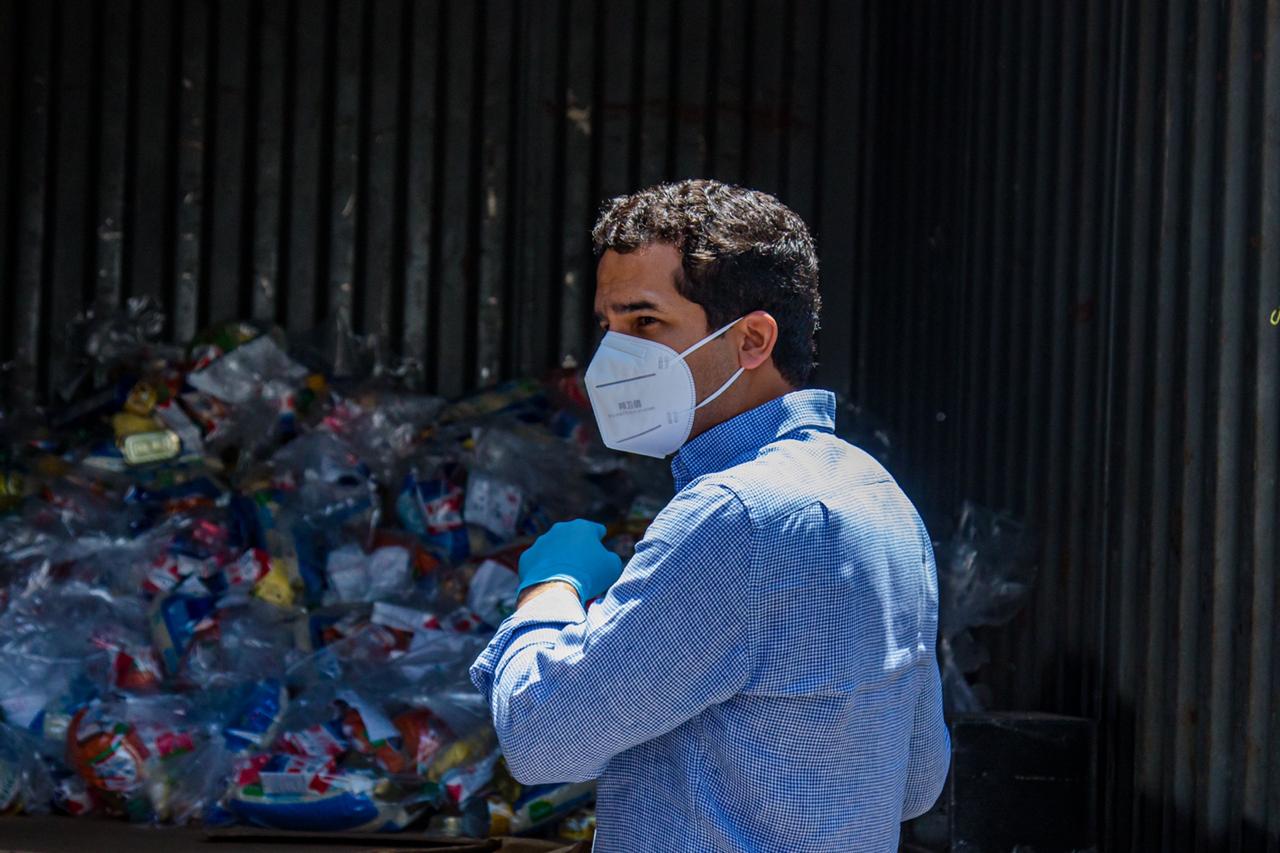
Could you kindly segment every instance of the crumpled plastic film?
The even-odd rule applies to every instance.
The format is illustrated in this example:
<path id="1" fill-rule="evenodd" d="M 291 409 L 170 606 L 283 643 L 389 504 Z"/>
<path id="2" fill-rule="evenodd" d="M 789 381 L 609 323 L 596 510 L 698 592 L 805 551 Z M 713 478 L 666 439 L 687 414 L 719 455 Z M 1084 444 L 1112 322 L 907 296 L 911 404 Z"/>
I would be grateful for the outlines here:
<path id="1" fill-rule="evenodd" d="M 52 779 L 33 738 L 27 733 L 0 722 L 0 814 L 28 814 L 45 813 L 50 810 L 53 793 Z"/>
<path id="2" fill-rule="evenodd" d="M 964 501 L 952 536 L 934 545 L 939 587 L 939 663 L 943 681 L 944 703 L 949 714 L 982 711 L 986 706 L 983 685 L 970 685 L 964 674 L 977 671 L 990 657 L 971 631 L 980 626 L 1000 626 L 1011 620 L 1023 606 L 1034 585 L 1037 573 L 1035 538 L 1021 521 L 1009 514 Z"/>

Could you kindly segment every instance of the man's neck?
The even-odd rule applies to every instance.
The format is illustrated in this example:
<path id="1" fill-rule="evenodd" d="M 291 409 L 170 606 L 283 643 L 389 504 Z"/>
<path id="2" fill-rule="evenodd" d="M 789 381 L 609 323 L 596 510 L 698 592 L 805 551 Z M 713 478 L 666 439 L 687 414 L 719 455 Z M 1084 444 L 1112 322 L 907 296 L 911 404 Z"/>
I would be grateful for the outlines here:
<path id="1" fill-rule="evenodd" d="M 693 427 L 687 440 L 691 440 L 706 431 L 738 415 L 756 408 L 797 389 L 775 372 L 770 375 L 752 377 L 752 381 L 741 383 L 741 388 L 732 388 L 711 404 L 697 413 Z"/>

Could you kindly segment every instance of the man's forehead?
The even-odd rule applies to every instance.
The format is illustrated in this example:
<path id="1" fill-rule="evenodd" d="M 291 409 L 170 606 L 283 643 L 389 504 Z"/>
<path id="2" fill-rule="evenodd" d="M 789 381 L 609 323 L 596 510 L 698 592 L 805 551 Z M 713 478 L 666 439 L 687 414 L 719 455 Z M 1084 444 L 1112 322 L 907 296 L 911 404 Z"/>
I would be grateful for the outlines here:
<path id="1" fill-rule="evenodd" d="M 614 275 L 597 275 L 594 303 L 597 310 L 611 310 L 619 313 L 646 308 L 664 307 L 676 297 L 675 277 L 661 271 L 656 274 L 639 274 L 625 273 Z"/>
<path id="2" fill-rule="evenodd" d="M 594 309 L 597 318 L 607 314 L 625 314 L 640 311 L 675 311 L 685 302 L 679 293 L 677 282 L 681 269 L 679 252 L 674 247 L 664 244 L 649 244 L 631 252 L 621 253 L 609 250 L 603 253 L 597 269 Z"/>

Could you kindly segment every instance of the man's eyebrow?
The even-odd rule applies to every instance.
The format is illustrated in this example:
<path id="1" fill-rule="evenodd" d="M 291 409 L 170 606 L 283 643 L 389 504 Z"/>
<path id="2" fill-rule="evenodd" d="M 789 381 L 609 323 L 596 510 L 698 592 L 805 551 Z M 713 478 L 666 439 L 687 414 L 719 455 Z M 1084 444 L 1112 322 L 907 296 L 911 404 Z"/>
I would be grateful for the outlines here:
<path id="1" fill-rule="evenodd" d="M 611 307 L 615 313 L 623 314 L 632 313 L 640 311 L 653 311 L 660 310 L 656 304 L 647 300 L 640 300 L 626 303 L 614 303 Z"/>
<path id="2" fill-rule="evenodd" d="M 661 309 L 653 302 L 646 300 L 640 300 L 624 303 L 615 303 L 609 306 L 614 313 L 621 314 L 635 313 L 641 311 L 660 311 Z M 606 319 L 600 312 L 595 312 L 594 317 L 600 323 Z"/>

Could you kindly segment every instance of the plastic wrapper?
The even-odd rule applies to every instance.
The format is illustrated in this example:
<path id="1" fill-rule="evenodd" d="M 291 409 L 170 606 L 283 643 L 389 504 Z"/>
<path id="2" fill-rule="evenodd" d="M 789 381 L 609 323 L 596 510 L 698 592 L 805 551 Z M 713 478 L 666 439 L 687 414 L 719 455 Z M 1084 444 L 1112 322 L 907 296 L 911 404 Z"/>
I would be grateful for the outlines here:
<path id="1" fill-rule="evenodd" d="M 227 749 L 233 753 L 264 748 L 273 743 L 278 733 L 288 706 L 288 693 L 282 682 L 276 679 L 266 679 L 254 684 L 239 704 L 238 710 L 234 713 L 223 728 L 224 742 Z"/>
<path id="2" fill-rule="evenodd" d="M 186 395 L 181 399 L 204 429 L 204 442 L 215 448 L 234 446 L 252 453 L 286 441 L 296 433 L 299 401 L 308 400 L 320 389 L 307 385 L 307 370 L 288 356 L 271 335 L 262 334 L 226 352 L 212 346 L 206 353 L 207 363 L 186 375 L 186 382 L 203 396 Z"/>
<path id="3" fill-rule="evenodd" d="M 52 805 L 58 812 L 74 817 L 94 815 L 97 811 L 97 803 L 84 780 L 78 776 L 71 775 L 60 778 L 54 784 L 51 796 Z"/>
<path id="4" fill-rule="evenodd" d="M 354 690 L 346 689 L 339 692 L 336 701 L 341 710 L 340 722 L 343 734 L 351 750 L 370 759 L 390 774 L 404 774 L 410 765 L 402 749 L 403 745 L 401 732 L 379 706 L 361 696 Z"/>
<path id="5" fill-rule="evenodd" d="M 965 629 L 982 625 L 999 625 L 1009 621 L 1022 605 L 1034 583 L 1036 572 L 1034 544 L 1021 523 L 1006 513 L 999 513 L 966 501 L 962 506 L 955 535 L 936 549 L 940 592 L 940 634 L 951 638 Z"/>
<path id="6" fill-rule="evenodd" d="M 56 656 L 46 654 L 16 654 L 0 652 L 0 721 L 43 738 L 47 716 L 61 715 L 68 720 L 66 713 L 99 692 L 99 688 L 85 675 L 85 659 L 78 655 Z M 61 741 L 55 732 L 54 743 L 45 745 L 45 750 L 55 757 L 61 754 Z"/>
<path id="7" fill-rule="evenodd" d="M 487 559 L 480 563 L 470 581 L 468 595 L 468 606 L 490 626 L 496 629 L 515 609 L 519 579 L 518 571 L 513 567 L 495 559 Z"/>
<path id="8" fill-rule="evenodd" d="M 232 819 L 225 806 L 227 780 L 231 775 L 238 755 L 221 739 L 212 735 L 202 741 L 195 742 L 192 750 L 167 757 L 160 768 L 163 774 L 163 798 L 154 801 L 151 818 L 154 822 L 178 824 L 199 823 L 212 826 L 229 823 Z"/>
<path id="9" fill-rule="evenodd" d="M 568 817 L 594 801 L 596 786 L 594 781 L 574 783 L 522 786 L 506 772 L 505 763 L 500 760 L 496 763 L 493 784 L 494 791 L 486 796 L 473 797 L 461 806 L 464 834 L 478 836 L 520 834 Z M 587 825 L 592 828 L 584 837 L 590 838 L 594 830 L 594 820 L 588 821 L 583 817 L 578 820 L 579 834 Z"/>
<path id="10" fill-rule="evenodd" d="M 444 399 L 424 395 L 384 392 L 363 393 L 357 399 L 341 399 L 324 418 L 324 428 L 343 440 L 366 464 L 381 483 L 392 485 L 400 479 L 409 460 L 429 433 L 435 419 L 444 406 Z"/>
<path id="11" fill-rule="evenodd" d="M 188 374 L 187 383 L 199 391 L 231 404 L 241 405 L 257 400 L 279 398 L 305 379 L 307 375 L 306 369 L 292 360 L 269 335 L 260 335 L 212 361 L 208 366 Z"/>
<path id="12" fill-rule="evenodd" d="M 464 493 L 461 487 L 445 477 L 423 478 L 415 469 L 406 474 L 395 504 L 397 517 L 405 528 L 416 535 L 441 561 L 454 562 L 466 559 L 471 551 L 471 541 L 463 519 Z"/>
<path id="13" fill-rule="evenodd" d="M 425 776 L 443 747 L 455 738 L 447 723 L 428 708 L 411 708 L 398 715 L 394 720 L 394 724 L 400 734 L 403 752 L 408 761 L 408 766 L 419 775 Z"/>
<path id="14" fill-rule="evenodd" d="M 436 799 L 436 788 L 419 783 L 403 785 L 368 771 L 338 769 L 331 759 L 308 758 L 275 753 L 259 766 L 255 763 L 240 768 L 227 801 L 229 811 L 244 822 L 274 829 L 306 831 L 397 831 L 405 828 Z"/>
<path id="15" fill-rule="evenodd" d="M 153 644 L 169 676 L 176 677 L 180 672 L 187 654 L 198 640 L 210 639 L 217 626 L 215 619 L 216 599 L 211 596 L 198 596 L 174 594 L 156 600 L 149 614 Z"/>
<path id="16" fill-rule="evenodd" d="M 395 596 L 409 588 L 413 577 L 410 551 L 400 546 L 386 546 L 367 553 L 357 546 L 347 545 L 328 552 L 325 571 L 328 588 L 325 598 L 325 603 L 373 601 Z"/>
<path id="17" fill-rule="evenodd" d="M 593 839 L 596 827 L 596 815 L 593 807 L 583 807 L 576 810 L 561 820 L 557 834 L 558 839 L 568 841 L 589 841 Z"/>
<path id="18" fill-rule="evenodd" d="M 507 541 L 515 536 L 519 528 L 525 503 L 525 493 L 517 484 L 483 473 L 476 472 L 468 479 L 463 512 L 463 516 L 467 523 L 477 525 L 497 537 L 497 541 Z"/>
<path id="19" fill-rule="evenodd" d="M 292 337 L 289 348 L 302 362 L 313 370 L 323 373 L 339 381 L 360 379 L 371 376 L 377 364 L 376 342 L 365 336 L 356 335 L 352 329 L 349 312 L 346 306 L 341 306 L 325 319 L 318 327 Z"/>
<path id="20" fill-rule="evenodd" d="M 255 599 L 228 607 L 218 606 L 208 615 L 209 622 L 193 633 L 176 674 L 178 683 L 197 685 L 203 689 L 229 689 L 250 680 L 282 679 L 290 663 L 301 658 L 304 654 L 295 647 L 295 616 L 280 611 L 268 603 Z"/>
<path id="21" fill-rule="evenodd" d="M 329 588 L 326 572 L 327 554 L 345 545 L 354 545 L 368 550 L 380 521 L 382 501 L 367 468 L 348 447 L 335 437 L 326 433 L 312 433 L 288 444 L 273 456 L 272 463 L 281 492 L 279 502 L 259 503 L 259 522 L 270 553 L 296 572 L 302 582 L 307 603 L 318 606 Z"/>
<path id="22" fill-rule="evenodd" d="M 122 375 L 161 371 L 166 365 L 182 359 L 181 347 L 164 344 L 160 340 L 165 324 L 164 314 L 151 297 L 131 297 L 119 308 L 98 304 L 76 316 L 67 327 L 65 339 L 78 349 L 64 364 L 58 394 L 63 406 L 59 416 L 62 423 L 70 423 L 97 410 L 114 398 L 114 393 L 102 394 L 103 389 L 110 387 L 112 380 Z"/>
<path id="23" fill-rule="evenodd" d="M 67 762 L 85 782 L 96 806 L 107 813 L 118 814 L 140 821 L 163 819 L 170 813 L 175 774 L 171 763 L 179 756 L 193 752 L 205 739 L 205 731 L 191 719 L 188 704 L 178 696 L 166 696 L 153 699 L 92 703 L 76 712 L 67 729 Z"/>
<path id="24" fill-rule="evenodd" d="M 479 524 L 505 540 L 518 534 L 535 535 L 545 531 L 553 519 L 615 515 L 624 510 L 631 497 L 602 487 L 588 475 L 587 461 L 580 445 L 542 427 L 531 425 L 509 416 L 481 429 L 474 450 L 464 512 L 468 523 Z"/>
<path id="25" fill-rule="evenodd" d="M 53 783 L 36 746 L 28 734 L 11 726 L 0 723 L 0 815 L 43 813 L 49 811 L 53 793 Z"/>
<path id="26" fill-rule="evenodd" d="M 0 652 L 8 664 L 20 663 L 23 658 L 82 658 L 93 647 L 88 640 L 98 632 L 114 631 L 140 638 L 146 635 L 146 604 L 141 600 L 115 596 L 108 587 L 77 580 L 68 580 L 60 585 L 50 584 L 13 597 L 8 608 L 0 616 Z"/>
<path id="27" fill-rule="evenodd" d="M 444 784 L 430 776 L 442 751 L 453 748 L 452 761 L 437 774 L 443 777 L 472 755 L 440 716 L 426 707 L 410 707 L 393 716 L 374 695 L 334 683 L 312 690 L 291 708 L 288 724 L 268 751 L 247 755 L 237 762 L 225 807 L 243 821 L 281 829 L 342 830 L 346 829 L 399 830 L 425 812 L 444 803 Z M 487 784 L 487 774 L 475 784 Z M 437 706 L 449 703 L 436 697 Z"/>
<path id="28" fill-rule="evenodd" d="M 986 651 L 976 640 L 971 629 L 981 626 L 997 626 L 1008 622 L 1021 608 L 1034 584 L 1037 570 L 1035 540 L 1022 523 L 1007 513 L 997 512 L 967 501 L 961 506 L 955 531 L 948 539 L 935 545 L 939 590 L 939 660 L 944 690 L 944 703 L 951 714 L 984 710 L 983 687 L 969 684 L 964 674 L 976 671 L 987 659 Z"/>

